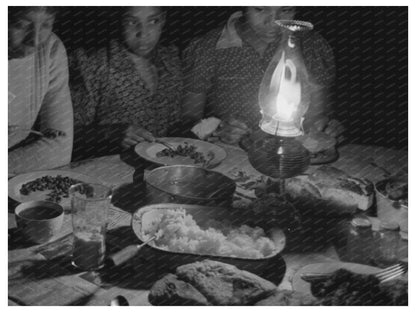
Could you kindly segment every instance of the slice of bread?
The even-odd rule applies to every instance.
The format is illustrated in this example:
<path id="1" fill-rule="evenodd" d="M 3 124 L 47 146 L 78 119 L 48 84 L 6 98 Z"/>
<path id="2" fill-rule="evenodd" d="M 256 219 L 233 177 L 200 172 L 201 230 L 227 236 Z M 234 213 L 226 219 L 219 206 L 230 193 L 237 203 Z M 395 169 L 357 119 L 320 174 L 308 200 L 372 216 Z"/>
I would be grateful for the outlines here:
<path id="1" fill-rule="evenodd" d="M 295 201 L 300 202 L 309 207 L 312 205 L 318 209 L 334 209 L 327 212 L 353 213 L 358 209 L 366 211 L 373 204 L 374 194 L 372 182 L 361 179 L 354 178 L 342 171 L 333 167 L 327 166 L 322 166 L 310 175 L 301 176 L 293 178 L 287 180 L 287 190 L 289 194 Z"/>
<path id="2" fill-rule="evenodd" d="M 211 135 L 211 134 L 215 132 L 221 122 L 221 120 L 217 118 L 213 117 L 208 117 L 210 118 L 203 119 L 191 129 L 192 132 L 202 140 L 204 140 Z"/>

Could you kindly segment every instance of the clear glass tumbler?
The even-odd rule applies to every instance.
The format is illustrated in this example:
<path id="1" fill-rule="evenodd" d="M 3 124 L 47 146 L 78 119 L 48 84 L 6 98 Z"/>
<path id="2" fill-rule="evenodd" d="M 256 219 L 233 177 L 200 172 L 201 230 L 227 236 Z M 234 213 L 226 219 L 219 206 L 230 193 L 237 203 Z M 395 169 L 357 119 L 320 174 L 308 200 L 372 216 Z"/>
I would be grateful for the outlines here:
<path id="1" fill-rule="evenodd" d="M 72 264 L 78 268 L 85 271 L 101 269 L 104 265 L 105 253 L 105 238 L 108 219 L 108 210 L 111 200 L 111 189 L 106 186 L 98 184 L 81 183 L 71 186 L 69 193 L 71 197 L 72 219 L 74 239 L 73 244 Z"/>

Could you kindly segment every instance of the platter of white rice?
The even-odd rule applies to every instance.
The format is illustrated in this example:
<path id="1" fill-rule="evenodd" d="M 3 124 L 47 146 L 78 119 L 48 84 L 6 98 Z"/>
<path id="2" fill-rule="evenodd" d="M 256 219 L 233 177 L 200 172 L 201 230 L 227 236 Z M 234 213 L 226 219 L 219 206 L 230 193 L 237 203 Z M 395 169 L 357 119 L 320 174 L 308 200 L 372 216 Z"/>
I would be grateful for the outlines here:
<path id="1" fill-rule="evenodd" d="M 201 219 L 201 211 L 203 215 L 205 210 L 191 209 L 185 209 L 176 205 L 176 209 L 154 209 L 147 211 L 147 214 L 142 212 L 134 216 L 140 224 L 140 236 L 145 240 L 150 238 L 156 234 L 157 239 L 150 243 L 152 247 L 169 252 L 236 258 L 245 259 L 263 259 L 272 257 L 278 253 L 283 249 L 285 242 L 284 234 L 268 237 L 263 229 L 257 226 L 253 227 L 243 224 L 236 225 L 228 221 L 221 216 L 212 211 L 208 212 Z"/>

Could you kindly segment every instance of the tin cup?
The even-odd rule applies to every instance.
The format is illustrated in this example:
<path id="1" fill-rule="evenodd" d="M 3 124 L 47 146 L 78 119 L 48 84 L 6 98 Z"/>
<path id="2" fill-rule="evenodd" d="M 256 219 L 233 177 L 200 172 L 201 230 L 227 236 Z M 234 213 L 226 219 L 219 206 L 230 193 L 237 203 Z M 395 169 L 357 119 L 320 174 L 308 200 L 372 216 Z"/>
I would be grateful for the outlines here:
<path id="1" fill-rule="evenodd" d="M 98 184 L 81 183 L 72 186 L 69 190 L 71 198 L 72 221 L 73 229 L 73 243 L 72 264 L 79 269 L 87 271 L 100 269 L 104 266 L 105 252 L 105 239 L 108 220 L 108 211 L 111 200 L 111 196 L 112 192 L 110 188 L 106 186 Z"/>
<path id="2" fill-rule="evenodd" d="M 61 205 L 48 201 L 30 201 L 18 205 L 15 210 L 15 216 L 18 229 L 25 239 L 34 243 L 41 244 L 49 241 L 54 237 L 59 234 L 63 223 L 64 211 Z"/>

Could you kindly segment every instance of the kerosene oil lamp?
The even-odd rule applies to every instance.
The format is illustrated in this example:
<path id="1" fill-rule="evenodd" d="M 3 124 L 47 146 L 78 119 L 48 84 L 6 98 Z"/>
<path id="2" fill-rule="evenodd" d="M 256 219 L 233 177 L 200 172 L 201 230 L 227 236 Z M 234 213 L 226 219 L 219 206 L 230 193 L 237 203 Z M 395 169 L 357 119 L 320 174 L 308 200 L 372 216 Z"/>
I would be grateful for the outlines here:
<path id="1" fill-rule="evenodd" d="M 289 20 L 278 20 L 274 22 L 282 28 L 283 41 L 280 47 L 276 52 L 265 73 L 259 91 L 259 104 L 262 118 L 259 124 L 261 135 L 254 136 L 249 154 L 249 160 L 253 167 L 262 173 L 272 178 L 280 180 L 283 188 L 285 179 L 298 175 L 304 172 L 309 166 L 309 153 L 295 137 L 303 135 L 302 123 L 310 102 L 310 87 L 307 70 L 300 49 L 298 33 L 311 30 L 314 26 L 308 22 Z"/>

